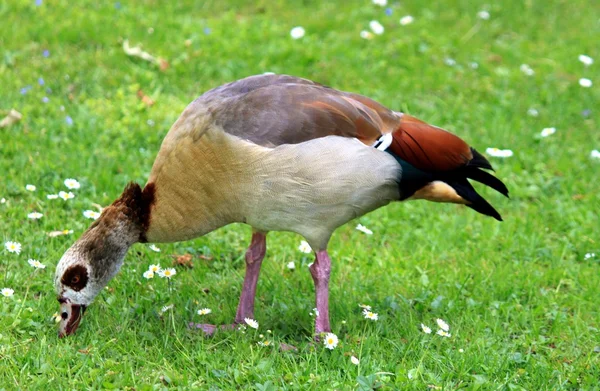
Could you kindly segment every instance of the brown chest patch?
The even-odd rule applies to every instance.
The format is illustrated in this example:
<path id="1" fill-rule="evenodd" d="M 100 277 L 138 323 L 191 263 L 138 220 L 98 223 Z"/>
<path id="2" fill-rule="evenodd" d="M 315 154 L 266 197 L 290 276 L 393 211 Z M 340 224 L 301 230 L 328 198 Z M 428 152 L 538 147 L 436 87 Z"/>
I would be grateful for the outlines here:
<path id="1" fill-rule="evenodd" d="M 88 274 L 87 269 L 83 266 L 79 265 L 75 265 L 68 268 L 63 275 L 61 279 L 62 284 L 66 285 L 75 291 L 79 291 L 83 289 L 86 285 L 88 281 Z"/>

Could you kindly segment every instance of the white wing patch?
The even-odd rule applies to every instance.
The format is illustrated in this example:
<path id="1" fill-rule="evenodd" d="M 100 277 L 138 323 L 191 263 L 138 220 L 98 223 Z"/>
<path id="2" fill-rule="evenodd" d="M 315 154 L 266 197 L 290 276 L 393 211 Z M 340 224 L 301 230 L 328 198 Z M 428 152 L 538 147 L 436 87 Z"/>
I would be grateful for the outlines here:
<path id="1" fill-rule="evenodd" d="M 381 136 L 372 146 L 377 149 L 383 151 L 385 151 L 391 144 L 393 140 L 393 138 L 392 133 L 386 133 Z"/>

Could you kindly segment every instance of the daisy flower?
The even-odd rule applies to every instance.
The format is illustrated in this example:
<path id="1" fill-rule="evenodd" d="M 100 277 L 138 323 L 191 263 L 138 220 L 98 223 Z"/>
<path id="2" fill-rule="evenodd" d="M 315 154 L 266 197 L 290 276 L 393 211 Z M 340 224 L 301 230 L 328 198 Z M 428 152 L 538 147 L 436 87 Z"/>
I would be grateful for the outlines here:
<path id="1" fill-rule="evenodd" d="M 42 269 L 46 268 L 46 266 L 37 260 L 33 259 L 29 259 L 28 261 L 29 265 L 37 269 Z"/>
<path id="2" fill-rule="evenodd" d="M 555 133 L 556 132 L 556 128 L 552 127 L 548 128 L 545 128 L 541 131 L 540 136 L 543 137 L 547 137 Z"/>
<path id="3" fill-rule="evenodd" d="M 3 296 L 8 297 L 12 297 L 14 293 L 14 290 L 10 288 L 3 288 L 0 292 Z"/>
<path id="4" fill-rule="evenodd" d="M 153 272 L 150 270 L 143 272 L 143 277 L 147 279 L 152 279 L 154 276 L 154 272 Z"/>
<path id="5" fill-rule="evenodd" d="M 578 60 L 584 64 L 585 66 L 589 66 L 593 64 L 594 60 L 590 57 L 586 55 L 582 54 L 578 56 Z"/>
<path id="6" fill-rule="evenodd" d="M 160 270 L 158 273 L 160 277 L 169 279 L 176 274 L 176 270 L 173 268 L 167 268 L 169 269 Z"/>
<path id="7" fill-rule="evenodd" d="M 203 308 L 197 311 L 198 315 L 207 315 L 211 313 L 212 311 L 211 309 L 207 308 Z"/>
<path id="8" fill-rule="evenodd" d="M 451 334 L 445 331 L 440 329 L 441 330 L 438 330 L 436 334 L 437 334 L 443 337 L 450 338 L 451 336 Z"/>
<path id="9" fill-rule="evenodd" d="M 5 243 L 5 246 L 6 250 L 12 253 L 20 254 L 21 250 L 21 243 L 9 241 Z"/>
<path id="10" fill-rule="evenodd" d="M 260 346 L 266 347 L 271 346 L 271 342 L 269 340 L 265 340 L 263 341 L 259 341 L 258 344 Z"/>
<path id="11" fill-rule="evenodd" d="M 352 364 L 357 365 L 359 365 L 360 362 L 359 359 L 354 356 L 351 356 L 350 360 Z"/>
<path id="12" fill-rule="evenodd" d="M 362 304 L 357 305 L 361 308 L 363 308 L 365 310 L 369 311 L 373 308 L 370 305 Z"/>
<path id="13" fill-rule="evenodd" d="M 324 340 L 324 344 L 327 349 L 332 350 L 337 346 L 339 341 L 337 336 L 335 334 L 331 333 L 327 333 Z"/>
<path id="14" fill-rule="evenodd" d="M 49 194 L 45 197 L 48 197 L 46 198 L 50 200 L 57 199 L 59 196 L 56 194 Z"/>
<path id="15" fill-rule="evenodd" d="M 484 10 L 477 12 L 477 17 L 480 19 L 485 20 L 489 20 L 490 16 L 489 12 Z"/>
<path id="16" fill-rule="evenodd" d="M 101 213 L 96 211 L 90 210 L 86 210 L 83 212 L 83 216 L 87 218 L 96 220 L 96 219 L 100 217 Z"/>
<path id="17" fill-rule="evenodd" d="M 148 271 L 152 271 L 150 272 L 157 273 L 161 271 L 161 269 L 160 264 L 152 264 L 154 265 L 150 265 Z"/>
<path id="18" fill-rule="evenodd" d="M 430 327 L 427 326 L 422 323 L 421 322 L 421 327 L 422 331 L 426 334 L 431 334 L 432 331 Z"/>
<path id="19" fill-rule="evenodd" d="M 360 33 L 360 37 L 364 39 L 371 39 L 375 36 L 371 32 L 366 30 L 362 30 Z"/>
<path id="20" fill-rule="evenodd" d="M 522 64 L 520 67 L 521 72 L 528 76 L 532 76 L 536 73 L 535 72 L 530 66 L 526 64 Z"/>
<path id="21" fill-rule="evenodd" d="M 461 353 L 464 353 L 464 349 L 461 348 L 457 350 Z"/>
<path id="22" fill-rule="evenodd" d="M 583 88 L 588 88 L 592 86 L 593 84 L 591 80 L 586 78 L 580 78 L 579 81 L 580 86 L 585 87 Z"/>
<path id="23" fill-rule="evenodd" d="M 245 323 L 250 327 L 258 330 L 259 324 L 256 320 L 249 318 L 244 318 Z"/>
<path id="24" fill-rule="evenodd" d="M 451 58 L 446 58 L 444 61 L 445 64 L 449 66 L 455 66 L 456 64 L 456 60 L 455 60 Z"/>
<path id="25" fill-rule="evenodd" d="M 161 250 L 156 245 L 152 244 L 150 246 L 149 244 L 149 249 L 155 252 L 160 252 Z"/>
<path id="26" fill-rule="evenodd" d="M 36 186 L 31 184 L 27 184 L 25 187 L 26 190 L 32 192 L 36 190 Z"/>
<path id="27" fill-rule="evenodd" d="M 488 148 L 487 147 L 486 152 L 487 154 L 493 157 L 496 157 L 505 158 L 513 156 L 513 151 L 509 149 Z"/>
<path id="28" fill-rule="evenodd" d="M 534 108 L 529 108 L 527 112 L 528 115 L 533 117 L 537 117 L 539 114 L 538 110 Z"/>
<path id="29" fill-rule="evenodd" d="M 584 257 L 584 259 L 587 259 L 585 260 L 593 258 L 596 256 L 595 253 L 586 253 Z"/>
<path id="30" fill-rule="evenodd" d="M 378 21 L 374 20 L 369 23 L 369 26 L 373 32 L 374 33 L 377 35 L 379 35 L 383 34 L 385 30 L 383 26 Z"/>
<path id="31" fill-rule="evenodd" d="M 290 32 L 290 36 L 295 40 L 299 39 L 305 36 L 305 30 L 303 27 L 299 26 L 292 28 Z"/>
<path id="32" fill-rule="evenodd" d="M 313 308 L 310 313 L 311 317 L 312 316 L 318 317 L 319 316 L 319 312 L 317 308 Z"/>
<path id="33" fill-rule="evenodd" d="M 70 189 L 78 189 L 80 188 L 80 184 L 77 180 L 70 178 L 66 179 L 65 179 L 64 183 L 67 188 Z"/>
<path id="34" fill-rule="evenodd" d="M 75 196 L 72 192 L 68 192 L 60 191 L 58 195 L 58 197 L 59 197 L 65 201 L 66 201 L 75 197 Z"/>
<path id="35" fill-rule="evenodd" d="M 311 247 L 307 242 L 303 240 L 300 244 L 298 248 L 300 252 L 307 253 L 307 254 L 312 252 L 312 248 Z"/>
<path id="36" fill-rule="evenodd" d="M 435 320 L 439 328 L 444 331 L 449 331 L 449 325 L 443 320 L 439 318 Z"/>
<path id="37" fill-rule="evenodd" d="M 600 159 L 600 151 L 596 150 L 592 150 L 590 154 L 590 157 L 596 159 Z"/>
<path id="38" fill-rule="evenodd" d="M 376 5 L 383 7 L 387 5 L 387 0 L 372 0 L 373 4 Z"/>
<path id="39" fill-rule="evenodd" d="M 164 313 L 173 308 L 174 305 L 173 304 L 169 304 L 171 305 L 163 306 L 160 312 L 163 313 Z"/>
<path id="40" fill-rule="evenodd" d="M 414 19 L 414 17 L 410 15 L 406 15 L 406 16 L 401 17 L 399 21 L 400 25 L 405 26 L 410 24 L 413 23 Z"/>
<path id="41" fill-rule="evenodd" d="M 369 319 L 373 321 L 377 321 L 378 319 L 378 314 L 367 310 L 365 310 L 364 312 L 363 310 L 363 314 L 365 318 L 365 319 Z"/>
<path id="42" fill-rule="evenodd" d="M 355 229 L 360 231 L 368 235 L 372 235 L 373 233 L 374 232 L 363 225 L 362 224 L 358 224 Z"/>
<path id="43" fill-rule="evenodd" d="M 30 213 L 26 216 L 30 219 L 34 219 L 33 220 L 39 219 L 43 217 L 43 214 L 38 212 L 34 212 Z"/>
<path id="44" fill-rule="evenodd" d="M 286 267 L 290 270 L 294 270 L 295 268 L 295 264 L 292 260 L 291 262 L 287 263 Z"/>

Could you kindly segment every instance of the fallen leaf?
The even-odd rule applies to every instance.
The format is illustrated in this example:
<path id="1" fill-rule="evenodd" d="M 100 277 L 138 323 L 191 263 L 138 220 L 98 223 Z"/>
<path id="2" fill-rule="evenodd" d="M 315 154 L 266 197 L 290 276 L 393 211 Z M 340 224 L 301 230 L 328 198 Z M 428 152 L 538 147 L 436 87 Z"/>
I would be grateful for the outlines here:
<path id="1" fill-rule="evenodd" d="M 140 100 L 147 106 L 151 106 L 154 105 L 155 101 L 151 98 L 149 96 L 145 95 L 143 91 L 141 89 L 137 91 L 137 95 Z"/>
<path id="2" fill-rule="evenodd" d="M 185 254 L 183 255 L 179 255 L 181 256 L 174 255 L 173 265 L 176 266 L 184 266 L 189 268 L 193 268 L 192 258 L 192 254 Z"/>
<path id="3" fill-rule="evenodd" d="M 73 233 L 73 230 L 59 230 L 57 231 L 52 231 L 47 234 L 50 237 L 55 237 L 59 236 L 68 235 Z"/>
<path id="4" fill-rule="evenodd" d="M 209 261 L 213 259 L 213 257 L 211 256 L 204 255 L 200 255 L 199 258 L 203 260 L 207 260 Z"/>
<path id="5" fill-rule="evenodd" d="M 22 114 L 15 110 L 16 109 L 11 109 L 8 115 L 0 121 L 0 128 L 8 127 L 16 123 L 22 119 Z"/>
<path id="6" fill-rule="evenodd" d="M 169 68 L 169 64 L 167 60 L 160 58 L 154 56 L 147 52 L 143 50 L 138 46 L 131 47 L 128 40 L 124 40 L 122 46 L 125 53 L 129 56 L 133 57 L 137 57 L 154 64 L 158 66 L 161 71 L 163 71 Z"/>

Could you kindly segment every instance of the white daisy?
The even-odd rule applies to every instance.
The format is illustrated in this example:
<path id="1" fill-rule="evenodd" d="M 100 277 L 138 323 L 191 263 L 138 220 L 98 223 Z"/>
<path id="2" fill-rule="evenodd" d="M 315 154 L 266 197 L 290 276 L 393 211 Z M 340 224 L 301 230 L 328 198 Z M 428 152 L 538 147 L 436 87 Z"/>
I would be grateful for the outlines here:
<path id="1" fill-rule="evenodd" d="M 307 253 L 307 254 L 312 252 L 312 248 L 311 247 L 306 241 L 302 240 L 298 248 L 300 252 Z"/>
<path id="2" fill-rule="evenodd" d="M 159 273 L 161 270 L 160 264 L 152 264 L 154 265 L 150 265 L 148 271 L 150 271 L 154 273 Z"/>
<path id="3" fill-rule="evenodd" d="M 449 325 L 443 320 L 439 318 L 435 320 L 439 328 L 446 332 L 449 331 Z"/>
<path id="4" fill-rule="evenodd" d="M 449 66 L 455 66 L 456 64 L 456 60 L 455 60 L 451 58 L 446 58 L 444 61 L 445 64 Z"/>
<path id="5" fill-rule="evenodd" d="M 362 304 L 357 305 L 364 310 L 370 311 L 373 308 L 370 305 Z"/>
<path id="6" fill-rule="evenodd" d="M 90 210 L 85 210 L 83 213 L 84 217 L 95 220 L 100 217 L 101 213 L 96 211 Z"/>
<path id="7" fill-rule="evenodd" d="M 405 15 L 407 16 L 403 16 L 399 21 L 400 25 L 405 26 L 410 24 L 414 22 L 414 17 L 410 15 Z"/>
<path id="8" fill-rule="evenodd" d="M 265 340 L 263 341 L 259 341 L 258 344 L 260 346 L 266 347 L 271 346 L 271 342 L 269 340 Z"/>
<path id="9" fill-rule="evenodd" d="M 590 57 L 586 55 L 582 54 L 578 56 L 579 61 L 583 63 L 585 66 L 589 66 L 593 64 L 594 60 Z"/>
<path id="10" fill-rule="evenodd" d="M 161 251 L 160 248 L 159 248 L 154 244 L 152 244 L 148 246 L 149 249 L 155 252 L 159 252 Z"/>
<path id="11" fill-rule="evenodd" d="M 596 256 L 595 253 L 586 253 L 584 257 L 584 259 L 587 259 L 585 260 L 593 258 Z"/>
<path id="12" fill-rule="evenodd" d="M 529 108 L 527 112 L 528 115 L 533 117 L 537 117 L 539 114 L 538 110 L 537 110 L 534 108 Z"/>
<path id="13" fill-rule="evenodd" d="M 489 20 L 490 16 L 490 13 L 488 11 L 482 10 L 477 13 L 477 17 L 480 19 L 485 20 Z"/>
<path id="14" fill-rule="evenodd" d="M 464 353 L 464 349 L 460 348 L 459 350 L 458 348 L 459 353 Z"/>
<path id="15" fill-rule="evenodd" d="M 41 219 L 43 216 L 43 214 L 38 212 L 34 212 L 30 213 L 26 216 L 30 219 L 34 219 L 32 220 Z"/>
<path id="16" fill-rule="evenodd" d="M 57 199 L 59 196 L 56 194 L 49 194 L 45 197 L 48 197 L 46 198 L 50 200 Z"/>
<path id="17" fill-rule="evenodd" d="M 376 5 L 381 6 L 383 7 L 387 5 L 387 0 L 372 0 L 373 4 Z"/>
<path id="18" fill-rule="evenodd" d="M 590 157 L 596 159 L 600 159 L 600 151 L 596 150 L 592 150 L 590 154 Z"/>
<path id="19" fill-rule="evenodd" d="M 290 270 L 294 270 L 295 268 L 295 263 L 292 261 L 291 261 L 287 263 L 286 267 Z"/>
<path id="20" fill-rule="evenodd" d="M 143 277 L 147 279 L 152 279 L 154 276 L 154 272 L 153 272 L 150 270 L 143 272 Z"/>
<path id="21" fill-rule="evenodd" d="M 547 137 L 555 133 L 556 132 L 556 128 L 552 127 L 548 128 L 545 128 L 541 131 L 540 136 L 543 137 Z"/>
<path id="22" fill-rule="evenodd" d="M 422 323 L 421 322 L 421 327 L 422 331 L 426 334 L 431 334 L 432 331 L 430 327 L 427 326 Z"/>
<path id="23" fill-rule="evenodd" d="M 385 30 L 383 26 L 381 23 L 375 20 L 374 20 L 369 23 L 369 26 L 373 32 L 374 33 L 377 35 L 379 35 L 383 34 Z"/>
<path id="24" fill-rule="evenodd" d="M 256 320 L 249 318 L 244 318 L 245 323 L 250 327 L 258 330 L 259 324 Z"/>
<path id="25" fill-rule="evenodd" d="M 535 74 L 535 72 L 530 66 L 526 64 L 522 64 L 520 67 L 521 72 L 528 76 L 531 76 Z"/>
<path id="26" fill-rule="evenodd" d="M 360 362 L 359 359 L 354 356 L 351 356 L 350 360 L 352 364 L 357 365 L 359 365 Z"/>
<path id="27" fill-rule="evenodd" d="M 366 30 L 362 30 L 360 33 L 360 37 L 364 39 L 370 39 L 374 38 L 374 36 L 372 32 Z"/>
<path id="28" fill-rule="evenodd" d="M 36 186 L 31 184 L 27 184 L 25 187 L 26 190 L 32 192 L 36 190 Z"/>
<path id="29" fill-rule="evenodd" d="M 373 233 L 373 231 L 372 231 L 364 226 L 365 225 L 359 224 L 358 224 L 355 229 L 360 231 L 368 235 L 372 235 Z"/>
<path id="30" fill-rule="evenodd" d="M 8 297 L 12 297 L 14 293 L 14 290 L 10 288 L 3 288 L 0 292 L 3 296 Z"/>
<path id="31" fill-rule="evenodd" d="M 68 192 L 60 191 L 58 195 L 58 197 L 59 197 L 65 201 L 66 201 L 75 197 L 75 196 L 72 192 Z"/>
<path id="32" fill-rule="evenodd" d="M 78 189 L 80 188 L 80 184 L 77 180 L 70 178 L 66 179 L 65 179 L 64 183 L 67 188 L 70 189 Z"/>
<path id="33" fill-rule="evenodd" d="M 451 334 L 445 331 L 440 329 L 441 330 L 438 330 L 436 334 L 437 334 L 443 337 L 450 338 L 451 336 Z"/>
<path id="34" fill-rule="evenodd" d="M 305 30 L 303 27 L 299 26 L 292 28 L 290 32 L 291 37 L 296 40 L 301 38 L 305 36 Z"/>
<path id="35" fill-rule="evenodd" d="M 513 151 L 509 149 L 488 148 L 487 147 L 486 152 L 487 154 L 493 157 L 496 157 L 505 158 L 513 156 Z"/>
<path id="36" fill-rule="evenodd" d="M 163 313 L 164 313 L 173 308 L 174 305 L 172 304 L 164 306 L 163 306 L 160 312 Z"/>
<path id="37" fill-rule="evenodd" d="M 580 81 L 579 82 L 580 86 L 585 87 L 583 88 L 588 88 L 592 86 L 592 84 L 593 84 L 591 80 L 586 78 L 582 78 L 578 80 Z"/>
<path id="38" fill-rule="evenodd" d="M 9 241 L 5 243 L 5 246 L 6 250 L 12 253 L 20 254 L 21 250 L 21 244 L 17 242 Z"/>
<path id="39" fill-rule="evenodd" d="M 38 269 L 42 269 L 46 268 L 46 266 L 37 260 L 31 259 L 29 259 L 28 262 L 31 266 Z"/>
<path id="40" fill-rule="evenodd" d="M 339 341 L 337 336 L 335 334 L 331 333 L 327 333 L 324 340 L 324 344 L 326 348 L 332 350 L 337 346 Z"/>
<path id="41" fill-rule="evenodd" d="M 373 321 L 377 321 L 378 319 L 378 314 L 367 310 L 365 310 L 364 312 L 363 310 L 363 314 L 365 318 L 365 319 L 369 319 Z"/>
<path id="42" fill-rule="evenodd" d="M 313 308 L 310 313 L 311 317 L 312 316 L 318 317 L 319 316 L 319 312 L 317 308 Z"/>
<path id="43" fill-rule="evenodd" d="M 207 308 L 203 308 L 197 311 L 198 315 L 207 315 L 211 313 L 212 311 L 211 309 Z"/>
<path id="44" fill-rule="evenodd" d="M 160 270 L 158 273 L 160 277 L 169 279 L 176 274 L 176 270 L 173 268 L 167 268 L 169 269 Z"/>

